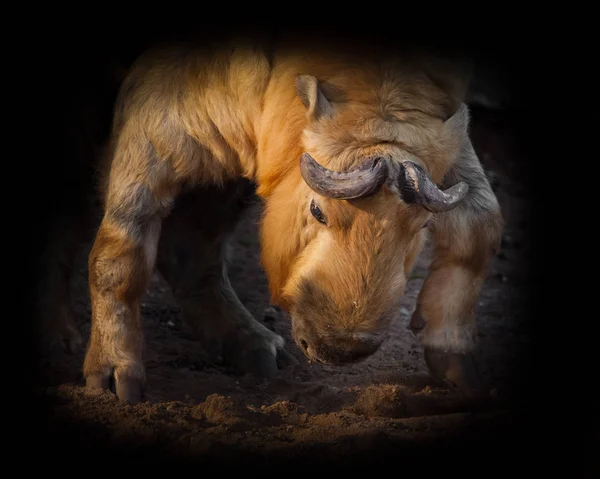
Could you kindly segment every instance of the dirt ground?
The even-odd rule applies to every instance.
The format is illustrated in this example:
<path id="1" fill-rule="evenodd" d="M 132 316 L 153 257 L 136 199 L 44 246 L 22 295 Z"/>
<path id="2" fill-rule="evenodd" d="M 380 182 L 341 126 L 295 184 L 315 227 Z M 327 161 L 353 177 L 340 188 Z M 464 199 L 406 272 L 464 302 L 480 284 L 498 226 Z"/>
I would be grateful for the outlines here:
<path id="1" fill-rule="evenodd" d="M 146 461 L 223 459 L 225 464 L 276 459 L 330 461 L 348 465 L 359 460 L 375 460 L 425 445 L 432 448 L 446 438 L 473 444 L 492 430 L 508 430 L 518 396 L 520 362 L 528 347 L 529 278 L 528 209 L 530 198 L 522 171 L 523 160 L 502 112 L 474 111 L 472 133 L 474 143 L 503 208 L 506 224 L 501 250 L 493 263 L 478 304 L 479 347 L 475 357 L 490 397 L 469 399 L 432 381 L 428 376 L 421 348 L 407 326 L 427 270 L 429 252 L 425 250 L 410 278 L 402 309 L 384 345 L 377 353 L 361 363 L 342 368 L 307 362 L 291 338 L 289 317 L 269 305 L 267 283 L 258 261 L 259 248 L 256 224 L 259 202 L 250 207 L 238 228 L 230 277 L 243 303 L 259 319 L 286 339 L 288 349 L 300 363 L 281 371 L 278 377 L 268 380 L 240 377 L 208 360 L 182 324 L 180 310 L 161 275 L 155 273 L 141 307 L 148 347 L 146 359 L 148 378 L 145 402 L 134 406 L 119 403 L 113 392 L 87 393 L 81 371 L 83 353 L 38 358 L 45 382 L 40 390 L 49 403 L 48 432 L 62 438 L 68 436 L 80 454 L 111 446 L 111 458 L 124 457 Z M 86 273 L 87 246 L 80 252 L 78 272 L 72 283 L 72 301 L 81 333 L 87 338 L 90 328 L 90 310 Z M 73 457 L 73 449 L 62 452 Z"/>

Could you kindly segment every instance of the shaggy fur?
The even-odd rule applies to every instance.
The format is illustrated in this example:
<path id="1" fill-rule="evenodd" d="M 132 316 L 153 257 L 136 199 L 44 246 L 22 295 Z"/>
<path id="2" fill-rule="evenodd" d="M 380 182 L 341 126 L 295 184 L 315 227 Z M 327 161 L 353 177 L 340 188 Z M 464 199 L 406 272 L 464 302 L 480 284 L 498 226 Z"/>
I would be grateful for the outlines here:
<path id="1" fill-rule="evenodd" d="M 184 312 L 213 354 L 227 356 L 240 367 L 266 374 L 275 373 L 277 360 L 288 357 L 282 339 L 262 326 L 245 310 L 229 283 L 223 261 L 224 244 L 236 215 L 228 201 L 209 201 L 201 196 L 211 187 L 218 187 L 226 197 L 231 180 L 254 180 L 265 203 L 261 224 L 262 259 L 274 301 L 292 313 L 294 338 L 310 358 L 333 363 L 357 360 L 375 352 L 394 316 L 409 273 L 426 237 L 424 226 L 430 219 L 437 253 L 418 302 L 419 336 L 423 344 L 443 351 L 464 352 L 473 348 L 475 321 L 472 310 L 503 227 L 498 205 L 468 138 L 468 111 L 463 102 L 467 81 L 462 69 L 448 70 L 446 63 L 426 56 L 371 51 L 327 49 L 315 45 L 281 44 L 273 48 L 250 42 L 239 42 L 212 50 L 180 45 L 149 51 L 136 62 L 121 87 L 115 111 L 111 142 L 106 156 L 102 186 L 105 210 L 89 259 L 89 284 L 92 302 L 92 331 L 84 366 L 89 385 L 105 387 L 114 374 L 120 399 L 136 402 L 145 377 L 139 303 L 157 261 L 184 307 Z M 434 216 L 419 206 L 404 203 L 392 185 L 384 185 L 374 197 L 335 201 L 315 194 L 301 178 L 298 158 L 306 151 L 325 167 L 342 172 L 375 155 L 384 157 L 393 173 L 401 161 L 410 160 L 420 164 L 437 184 L 469 183 L 469 194 L 455 209 Z M 175 231 L 179 233 L 187 259 L 174 266 Z M 313 199 L 324 214 L 328 224 L 319 223 L 309 212 Z M 181 197 L 197 194 L 195 206 L 179 207 Z"/>

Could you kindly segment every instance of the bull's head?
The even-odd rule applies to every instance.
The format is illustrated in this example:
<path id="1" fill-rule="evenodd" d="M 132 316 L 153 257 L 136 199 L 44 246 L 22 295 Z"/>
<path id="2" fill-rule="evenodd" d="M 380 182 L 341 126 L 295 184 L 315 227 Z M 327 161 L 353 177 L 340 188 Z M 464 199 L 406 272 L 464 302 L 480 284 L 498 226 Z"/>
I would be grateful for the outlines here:
<path id="1" fill-rule="evenodd" d="M 411 269 L 424 241 L 424 228 L 433 214 L 446 212 L 457 206 L 467 193 L 467 184 L 461 183 L 441 189 L 418 157 L 409 152 L 401 140 L 404 124 L 391 118 L 381 120 L 379 106 L 368 102 L 347 102 L 336 106 L 325 94 L 314 76 L 298 76 L 297 94 L 305 108 L 308 119 L 298 168 L 286 178 L 268 201 L 262 225 L 263 263 L 270 281 L 274 299 L 291 313 L 293 338 L 309 359 L 332 364 L 342 364 L 366 358 L 378 349 L 390 324 L 398 312 L 399 301 L 404 292 L 407 272 Z M 443 141 L 438 144 L 435 174 L 439 182 L 458 153 L 455 130 L 464 129 L 466 110 L 460 108 L 449 120 L 431 119 L 440 137 L 453 138 L 444 152 Z"/>

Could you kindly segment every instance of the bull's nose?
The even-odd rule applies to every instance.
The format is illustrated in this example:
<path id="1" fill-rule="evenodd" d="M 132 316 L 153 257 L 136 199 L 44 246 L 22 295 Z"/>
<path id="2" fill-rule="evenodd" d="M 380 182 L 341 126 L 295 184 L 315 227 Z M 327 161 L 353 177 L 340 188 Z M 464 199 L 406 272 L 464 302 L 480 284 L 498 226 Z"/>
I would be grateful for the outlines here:
<path id="1" fill-rule="evenodd" d="M 302 338 L 301 337 L 298 341 L 298 343 L 300 347 L 305 354 L 308 354 L 308 344 L 306 340 Z"/>
<path id="2" fill-rule="evenodd" d="M 293 323 L 292 332 L 292 336 L 294 340 L 298 346 L 306 356 L 310 359 L 309 350 L 311 343 L 312 343 L 310 331 L 308 329 L 305 324 L 299 321 L 295 320 Z"/>
<path id="3" fill-rule="evenodd" d="M 301 335 L 296 335 L 296 342 L 297 344 L 309 361 L 315 360 L 320 361 L 315 347 L 316 342 L 314 341 L 309 342 L 308 337 Z"/>

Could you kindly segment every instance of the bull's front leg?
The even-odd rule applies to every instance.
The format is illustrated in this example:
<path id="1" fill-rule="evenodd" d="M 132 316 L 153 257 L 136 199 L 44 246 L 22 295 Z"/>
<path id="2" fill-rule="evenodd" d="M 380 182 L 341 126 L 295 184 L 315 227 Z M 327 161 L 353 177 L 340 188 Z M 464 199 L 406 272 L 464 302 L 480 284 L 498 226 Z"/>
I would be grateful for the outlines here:
<path id="1" fill-rule="evenodd" d="M 444 183 L 448 186 L 464 180 L 470 187 L 464 200 L 454 209 L 435 216 L 430 227 L 434 243 L 434 255 L 429 272 L 419 296 L 416 309 L 409 325 L 424 347 L 425 360 L 432 375 L 465 391 L 476 391 L 481 385 L 471 356 L 476 344 L 476 327 L 475 306 L 491 260 L 499 248 L 503 227 L 503 220 L 498 202 L 487 179 L 470 141 L 466 140 L 460 159 L 445 178 Z"/>
<path id="2" fill-rule="evenodd" d="M 159 161 L 144 154 L 148 149 L 123 142 L 127 147 L 117 151 L 111 170 L 104 215 L 89 257 L 89 283 L 92 312 L 91 336 L 84 364 L 84 374 L 88 388 L 109 388 L 111 377 L 114 377 L 116 393 L 120 400 L 135 403 L 141 400 L 143 386 L 146 378 L 142 356 L 144 345 L 142 326 L 140 322 L 140 302 L 154 268 L 162 220 L 167 213 L 175 193 L 175 186 L 168 183 L 164 177 L 167 167 L 151 169 L 149 165 Z M 139 165 L 138 169 L 131 167 L 133 163 Z"/>
<path id="3" fill-rule="evenodd" d="M 145 370 L 142 357 L 144 340 L 140 318 L 140 300 L 145 290 L 152 271 L 152 262 L 158 236 L 160 224 L 156 221 L 146 226 L 143 237 L 133 237 L 123 228 L 105 219 L 98 232 L 89 260 L 89 281 L 92 310 L 92 322 L 90 342 L 84 363 L 84 374 L 88 388 L 109 388 L 111 377 L 114 377 L 117 397 L 124 401 L 135 403 L 141 400 L 142 387 L 145 381 Z"/>

